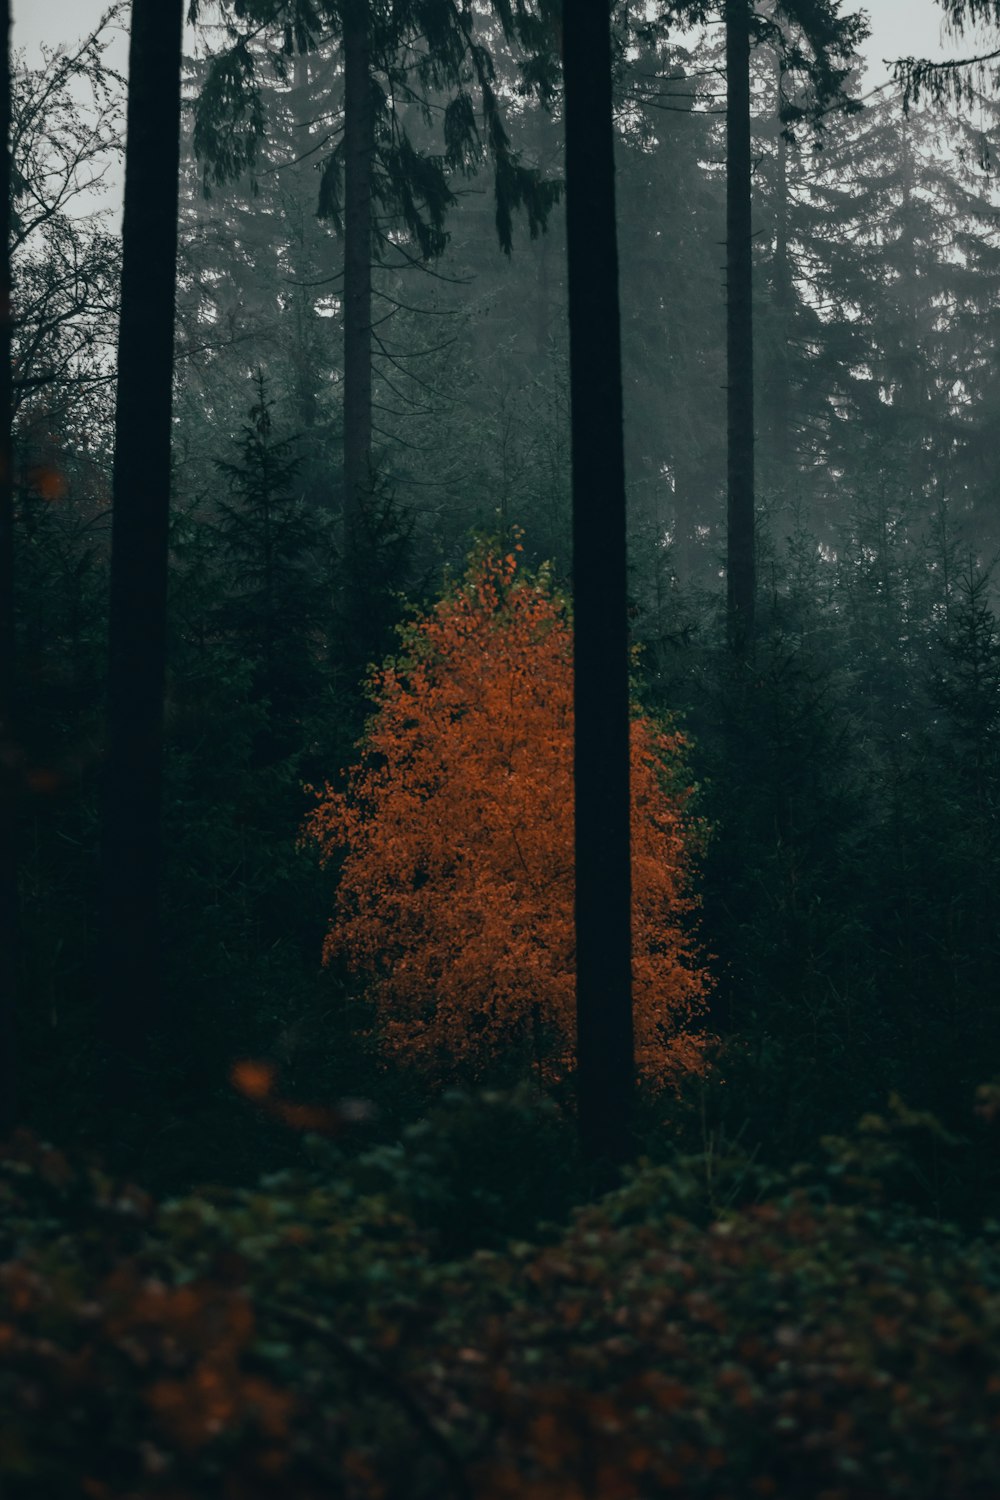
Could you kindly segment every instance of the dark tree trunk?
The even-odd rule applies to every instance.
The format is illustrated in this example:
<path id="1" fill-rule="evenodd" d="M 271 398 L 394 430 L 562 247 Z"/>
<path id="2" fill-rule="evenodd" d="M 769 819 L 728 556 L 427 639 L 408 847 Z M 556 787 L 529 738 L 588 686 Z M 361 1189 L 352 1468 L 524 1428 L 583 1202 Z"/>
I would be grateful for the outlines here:
<path id="1" fill-rule="evenodd" d="M 3 77 L 0 81 L 0 130 L 2 134 L 0 190 L 0 409 L 0 1137 L 11 1131 L 17 1116 L 15 1033 L 15 1003 L 17 964 L 17 847 L 16 788 L 18 760 L 13 721 L 15 644 L 13 589 L 14 577 L 11 328 L 10 215 L 11 164 L 10 159 L 11 107 L 10 37 L 11 23 L 11 0 L 4 0 L 0 15 Z"/>
<path id="2" fill-rule="evenodd" d="M 776 313 L 777 335 L 771 391 L 772 423 L 775 468 L 782 489 L 787 491 L 791 478 L 792 454 L 790 412 L 791 387 L 789 357 L 793 301 L 794 294 L 789 243 L 788 143 L 784 135 L 780 114 L 783 72 L 779 62 L 777 70 L 777 126 L 778 130 L 775 197 L 775 239 L 773 281 L 773 300 Z"/>
<path id="3" fill-rule="evenodd" d="M 738 656 L 746 652 L 753 637 L 756 581 L 754 522 L 755 499 L 751 191 L 750 41 L 750 0 L 726 0 L 727 146 L 727 324 L 728 400 L 727 612 L 729 645 Z"/>
<path id="4" fill-rule="evenodd" d="M 306 200 L 306 183 L 312 186 L 312 160 L 308 158 L 297 164 L 291 177 L 296 189 L 296 226 L 299 231 L 299 256 L 294 268 L 294 278 L 303 284 L 294 288 L 296 331 L 295 354 L 295 392 L 299 426 L 304 437 L 308 456 L 312 457 L 317 423 L 317 378 L 312 358 L 313 326 L 315 319 L 312 289 L 306 284 L 316 276 L 308 254 L 306 222 L 309 215 L 299 206 Z M 292 116 L 294 127 L 293 148 L 297 156 L 306 157 L 310 144 L 311 99 L 309 89 L 309 59 L 306 53 L 296 53 L 293 64 Z"/>
<path id="5" fill-rule="evenodd" d="M 113 499 L 107 747 L 102 806 L 101 975 L 106 1033 L 114 1083 L 123 1095 L 131 1096 L 149 1059 L 149 1042 L 163 1024 L 159 912 L 161 864 L 161 796 L 174 326 L 183 0 L 133 0 L 131 30 Z"/>
<path id="6" fill-rule="evenodd" d="M 899 466 L 901 476 L 905 475 L 911 494 L 916 497 L 923 492 L 929 469 L 928 449 L 930 410 L 925 374 L 927 366 L 923 352 L 921 290 L 922 283 L 918 272 L 917 227 L 921 206 L 914 190 L 916 183 L 915 163 L 908 121 L 904 119 L 901 125 L 901 180 L 900 233 L 894 254 L 897 269 L 900 315 L 900 331 L 898 353 L 898 388 L 892 399 L 900 418 L 896 428 L 906 456 Z"/>
<path id="7" fill-rule="evenodd" d="M 631 909 L 626 511 L 614 171 L 610 28 L 608 0 L 564 0 L 564 54 L 573 514 L 575 770 L 575 823 L 578 1103 L 581 1145 L 588 1158 L 621 1161 L 629 1155 L 634 1068 L 631 980 Z"/>
<path id="8" fill-rule="evenodd" d="M 536 288 L 535 333 L 535 353 L 539 359 L 548 359 L 549 334 L 551 311 L 551 297 L 548 258 L 549 233 L 541 234 L 537 252 L 538 258 L 538 271 Z"/>
<path id="9" fill-rule="evenodd" d="M 370 24 L 367 3 L 351 0 L 345 9 L 343 30 L 345 133 L 344 228 L 344 537 L 348 566 L 360 542 L 366 501 L 371 485 L 372 407 L 371 318 L 372 282 L 372 179 L 374 156 L 374 113 L 370 72 Z"/>
<path id="10" fill-rule="evenodd" d="M 331 490 L 327 465 L 321 452 L 319 387 L 322 356 L 319 344 L 313 289 L 309 284 L 319 274 L 310 253 L 315 215 L 304 206 L 314 191 L 315 179 L 311 148 L 313 110 L 310 89 L 309 54 L 296 52 L 293 64 L 292 116 L 294 125 L 293 149 L 299 160 L 291 175 L 295 193 L 295 224 L 298 242 L 298 256 L 293 262 L 293 278 L 301 284 L 293 287 L 295 328 L 294 359 L 295 401 L 303 462 L 300 479 L 304 501 L 318 510 L 329 507 Z"/>

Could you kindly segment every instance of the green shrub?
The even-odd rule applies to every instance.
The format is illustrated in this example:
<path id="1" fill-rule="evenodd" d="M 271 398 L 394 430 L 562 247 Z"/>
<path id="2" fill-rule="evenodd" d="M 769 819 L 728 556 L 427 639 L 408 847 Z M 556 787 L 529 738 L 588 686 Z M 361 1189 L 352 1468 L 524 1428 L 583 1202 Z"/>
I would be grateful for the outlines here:
<path id="1" fill-rule="evenodd" d="M 1000 1490 L 1000 1249 L 992 1225 L 976 1238 L 905 1205 L 906 1139 L 934 1126 L 897 1105 L 850 1138 L 829 1141 L 823 1159 L 782 1175 L 728 1153 L 639 1164 L 616 1191 L 581 1209 L 544 1244 L 502 1240 L 516 1144 L 539 1153 L 538 1111 L 522 1097 L 447 1100 L 400 1149 L 363 1152 L 355 1162 L 319 1152 L 309 1170 L 272 1175 L 253 1190 L 216 1189 L 161 1204 L 25 1139 L 0 1162 L 0 1477 L 4 1496 L 104 1500 L 300 1497 L 510 1500 L 650 1500 L 662 1496 L 851 1500 L 992 1500 Z M 455 1226 L 464 1194 L 470 1211 L 469 1243 L 492 1236 L 496 1247 L 444 1258 L 463 1236 Z M 493 1175 L 473 1193 L 475 1152 L 496 1149 Z M 984 1090 L 979 1105 L 987 1119 L 999 1091 Z M 522 1159 L 529 1183 L 539 1165 Z"/>

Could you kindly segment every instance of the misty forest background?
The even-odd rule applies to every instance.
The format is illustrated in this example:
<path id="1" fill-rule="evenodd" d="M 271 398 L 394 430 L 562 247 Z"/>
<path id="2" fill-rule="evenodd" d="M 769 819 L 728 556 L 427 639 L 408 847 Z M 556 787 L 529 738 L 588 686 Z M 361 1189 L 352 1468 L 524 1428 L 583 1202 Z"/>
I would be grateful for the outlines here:
<path id="1" fill-rule="evenodd" d="M 753 620 L 737 619 L 731 594 L 733 410 L 727 361 L 726 15 L 734 6 L 668 4 L 613 9 L 614 120 L 633 693 L 647 715 L 683 734 L 697 908 L 685 917 L 710 977 L 703 1066 L 670 1088 L 640 1080 L 632 1151 L 646 1164 L 577 1227 L 527 1291 L 562 1329 L 605 1327 L 602 1372 L 615 1364 L 613 1312 L 595 1288 L 630 1283 L 626 1225 L 696 1240 L 705 1278 L 726 1278 L 724 1244 L 704 1227 L 727 1221 L 745 1258 L 808 1242 L 775 1311 L 690 1312 L 731 1350 L 655 1344 L 665 1366 L 696 1386 L 706 1367 L 756 1359 L 739 1341 L 740 1319 L 792 1327 L 762 1385 L 783 1414 L 792 1410 L 833 1338 L 795 1302 L 895 1249 L 859 1324 L 912 1275 L 927 1278 L 895 1311 L 890 1355 L 907 1372 L 860 1385 L 853 1423 L 769 1469 L 754 1436 L 753 1404 L 700 1408 L 679 1438 L 642 1425 L 674 1421 L 684 1399 L 643 1396 L 625 1378 L 624 1429 L 596 1407 L 587 1418 L 622 1481 L 599 1480 L 551 1364 L 563 1333 L 537 1339 L 548 1395 L 526 1381 L 524 1429 L 475 1363 L 505 1316 L 478 1282 L 476 1250 L 553 1235 L 605 1182 L 579 1157 L 570 1087 L 514 1047 L 445 1077 L 386 1056 L 363 982 L 339 961 L 322 964 L 337 864 L 299 838 L 314 795 L 355 761 L 371 710 L 372 666 L 398 650 L 398 627 L 425 616 L 476 547 L 517 548 L 518 568 L 569 598 L 573 581 L 563 117 L 557 25 L 534 7 L 470 4 L 462 12 L 492 59 L 455 83 L 431 33 L 379 34 L 368 53 L 374 159 L 369 392 L 345 396 L 345 53 L 351 7 L 263 2 L 202 7 L 183 77 L 163 795 L 162 966 L 156 981 L 165 1023 L 127 1098 L 110 1088 L 102 1055 L 99 861 L 121 244 L 100 187 L 124 151 L 125 84 L 105 64 L 108 30 L 47 52 L 40 67 L 12 59 L 13 481 L 17 676 L 4 752 L 19 867 L 18 1120 L 158 1194 L 189 1194 L 198 1182 L 223 1196 L 184 1199 L 156 1276 L 208 1275 L 207 1236 L 229 1237 L 283 1298 L 283 1215 L 310 1234 L 332 1212 L 377 1245 L 384 1282 L 403 1300 L 417 1255 L 388 1202 L 431 1248 L 409 1313 L 466 1297 L 483 1336 L 434 1324 L 445 1375 L 372 1314 L 351 1353 L 332 1343 L 336 1298 L 302 1249 L 301 1285 L 334 1297 L 311 1333 L 294 1309 L 263 1355 L 298 1390 L 297 1359 L 372 1387 L 334 1483 L 313 1429 L 297 1493 L 607 1496 L 669 1493 L 661 1441 L 690 1494 L 994 1495 L 990 1415 L 968 1416 L 986 1383 L 1000 1208 L 994 1122 L 1000 1073 L 1000 100 L 991 68 L 931 75 L 906 70 L 867 93 L 853 50 L 863 39 L 842 7 L 818 5 L 834 28 L 826 73 L 810 40 L 810 7 L 758 2 L 751 31 Z M 976 1297 L 969 1327 L 949 1324 L 926 1362 L 903 1351 L 906 1325 L 947 1318 L 933 1298 Z M 921 1431 L 920 1380 L 945 1366 L 955 1422 L 940 1449 Z M 479 1410 L 508 1430 L 506 1456 L 463 1471 Z M 216 1493 L 179 1437 L 170 1493 Z M 271 1453 L 284 1420 L 254 1397 L 232 1398 Z M 298 1128 L 271 1089 L 306 1107 L 296 1123 L 341 1122 L 334 1145 Z M 381 1295 L 352 1260 L 345 1295 L 370 1311 Z M 854 1203 L 848 1218 L 804 1228 L 803 1205 Z M 523 1323 L 515 1258 L 490 1269 Z M 573 1314 L 554 1313 L 555 1282 L 580 1274 Z M 473 1255 L 457 1281 L 438 1282 L 435 1258 Z M 945 7 L 956 21 L 997 23 L 994 6 Z M 946 1364 L 978 1319 L 986 1330 L 963 1366 Z M 233 1494 L 269 1494 L 266 1462 Z M 93 1496 L 131 1493 L 112 1465 Z M 250 1194 L 261 1172 L 284 1173 L 271 1197 Z"/>
<path id="2" fill-rule="evenodd" d="M 733 671 L 724 641 L 726 489 L 725 82 L 720 27 L 688 31 L 616 17 L 617 174 L 629 514 L 630 614 L 640 700 L 677 718 L 691 739 L 691 771 L 711 833 L 701 878 L 700 930 L 715 977 L 712 1023 L 724 1038 L 711 1109 L 770 1148 L 793 1152 L 898 1092 L 957 1123 L 998 1059 L 996 879 L 1000 658 L 995 615 L 998 243 L 994 99 L 979 91 L 964 109 L 902 103 L 894 86 L 785 140 L 778 109 L 798 87 L 765 42 L 753 51 L 753 192 L 758 612 L 753 670 Z M 568 585 L 571 573 L 565 239 L 561 209 L 534 238 L 515 215 L 509 256 L 498 249 L 491 163 L 449 174 L 447 224 L 425 257 L 388 206 L 373 265 L 373 500 L 350 576 L 344 576 L 337 524 L 343 510 L 342 253 L 330 191 L 342 106 L 341 60 L 333 41 L 285 55 L 283 32 L 259 29 L 249 50 L 263 126 L 254 164 L 230 183 L 194 154 L 195 108 L 211 64 L 186 64 L 171 534 L 164 962 L 173 1024 L 184 1045 L 141 1144 L 143 1173 L 243 1173 L 266 1148 L 228 1097 L 227 1064 L 236 1055 L 275 1057 L 296 1095 L 385 1094 L 390 1117 L 405 1109 L 356 1041 L 357 1001 L 344 977 L 319 968 L 333 882 L 295 840 L 311 801 L 301 790 L 350 764 L 366 718 L 365 670 L 390 652 L 407 607 L 435 599 L 447 568 L 461 574 L 473 535 L 523 533 L 524 558 Z M 18 714 L 31 794 L 22 805 L 21 1041 L 25 1119 L 48 1134 L 102 1137 L 101 1100 L 93 1098 L 96 799 L 103 728 L 118 239 L 90 189 L 122 150 L 123 87 L 101 68 L 101 35 L 14 77 Z M 497 82 L 515 149 L 550 182 L 560 180 L 560 112 L 525 94 L 517 59 L 499 48 Z M 393 103 L 415 153 L 441 154 L 440 104 L 407 95 Z M 203 48 L 211 55 L 240 45 L 206 19 Z M 225 147 L 236 161 L 250 124 L 240 120 Z M 263 576 L 266 516 L 279 536 Z"/>

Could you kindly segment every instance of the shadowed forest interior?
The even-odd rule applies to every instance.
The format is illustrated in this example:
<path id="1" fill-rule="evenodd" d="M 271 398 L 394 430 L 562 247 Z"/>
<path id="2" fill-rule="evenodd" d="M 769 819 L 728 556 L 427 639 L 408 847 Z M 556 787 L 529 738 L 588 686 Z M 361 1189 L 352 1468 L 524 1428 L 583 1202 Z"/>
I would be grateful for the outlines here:
<path id="1" fill-rule="evenodd" d="M 1000 920 L 1000 2 L 938 0 L 969 65 L 901 61 L 886 85 L 865 81 L 866 15 L 845 0 L 190 0 L 119 0 L 90 34 L 7 57 L 2 474 L 0 478 L 0 1135 L 0 1493 L 13 1497 L 652 1500 L 656 1497 L 991 1500 L 1000 1492 Z M 120 26 L 132 31 L 128 80 L 107 56 Z M 124 173 L 124 223 L 108 203 Z"/>

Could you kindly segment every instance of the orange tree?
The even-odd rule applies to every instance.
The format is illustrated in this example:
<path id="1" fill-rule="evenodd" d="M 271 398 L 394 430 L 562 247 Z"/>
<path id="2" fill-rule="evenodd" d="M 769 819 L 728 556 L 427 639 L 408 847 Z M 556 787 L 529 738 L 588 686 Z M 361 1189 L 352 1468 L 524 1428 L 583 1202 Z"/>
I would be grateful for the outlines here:
<path id="1" fill-rule="evenodd" d="M 362 745 L 362 756 L 337 789 L 327 783 L 306 823 L 305 838 L 317 842 L 324 861 L 342 860 L 335 910 L 325 945 L 325 961 L 341 958 L 369 979 L 380 1039 L 389 1054 L 437 1072 L 480 1072 L 498 1055 L 521 1049 L 554 1077 L 572 1064 L 574 1028 L 572 625 L 568 606 L 545 573 L 519 569 L 517 556 L 486 546 L 476 551 L 466 574 L 424 617 L 403 627 L 400 654 L 375 672 L 370 685 L 376 708 Z M 699 840 L 683 781 L 683 738 L 636 711 L 631 726 L 634 988 L 637 1063 L 644 1077 L 665 1082 L 701 1065 L 700 1024 L 708 981 L 689 931 L 691 852 Z"/>

